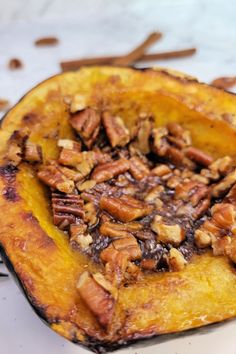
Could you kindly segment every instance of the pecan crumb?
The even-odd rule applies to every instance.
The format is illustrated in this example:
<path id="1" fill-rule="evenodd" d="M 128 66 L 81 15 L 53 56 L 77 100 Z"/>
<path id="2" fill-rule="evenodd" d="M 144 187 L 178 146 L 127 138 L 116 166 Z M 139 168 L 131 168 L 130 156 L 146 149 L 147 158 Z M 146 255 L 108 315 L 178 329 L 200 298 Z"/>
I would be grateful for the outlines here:
<path id="1" fill-rule="evenodd" d="M 10 105 L 10 104 L 9 100 L 1 98 L 0 99 L 0 111 L 4 111 L 8 109 Z"/>
<path id="2" fill-rule="evenodd" d="M 8 63 L 8 67 L 10 70 L 14 70 L 21 69 L 23 66 L 23 64 L 21 60 L 17 58 L 13 58 L 11 59 L 10 59 Z"/>
<path id="3" fill-rule="evenodd" d="M 180 271 L 184 269 L 187 263 L 187 262 L 181 252 L 175 248 L 171 248 L 167 260 L 168 258 L 168 263 L 171 271 Z"/>
<path id="4" fill-rule="evenodd" d="M 58 44 L 59 44 L 59 39 L 56 37 L 43 37 L 41 38 L 40 38 L 34 41 L 35 46 L 54 46 Z"/>

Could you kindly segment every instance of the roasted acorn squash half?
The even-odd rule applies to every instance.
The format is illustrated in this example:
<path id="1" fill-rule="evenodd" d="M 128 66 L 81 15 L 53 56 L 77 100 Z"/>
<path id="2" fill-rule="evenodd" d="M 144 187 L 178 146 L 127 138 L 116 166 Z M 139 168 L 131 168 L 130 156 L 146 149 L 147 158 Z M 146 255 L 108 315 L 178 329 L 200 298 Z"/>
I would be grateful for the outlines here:
<path id="1" fill-rule="evenodd" d="M 57 139 L 75 138 L 75 134 L 68 122 L 69 115 L 68 104 L 72 98 L 79 107 L 81 98 L 89 106 L 107 109 L 113 114 L 119 114 L 123 119 L 128 129 L 132 129 L 138 115 L 144 112 L 154 117 L 156 127 L 171 122 L 178 122 L 192 133 L 194 146 L 208 152 L 215 158 L 227 155 L 236 156 L 236 96 L 201 83 L 190 77 L 172 71 L 151 69 L 141 70 L 111 67 L 90 67 L 74 72 L 68 72 L 51 78 L 38 85 L 23 97 L 19 103 L 8 112 L 2 122 L 0 133 L 0 205 L 2 212 L 0 218 L 0 241 L 2 255 L 12 273 L 16 276 L 28 299 L 35 310 L 48 324 L 51 328 L 69 340 L 83 345 L 96 352 L 114 349 L 135 340 L 170 333 L 179 332 L 236 317 L 236 276 L 234 264 L 227 256 L 214 256 L 210 250 L 201 254 L 195 254 L 185 269 L 178 272 L 148 273 L 127 287 L 120 287 L 111 323 L 108 331 L 101 326 L 79 295 L 76 286 L 81 273 L 86 270 L 92 273 L 102 270 L 102 265 L 97 264 L 81 253 L 72 250 L 63 232 L 53 225 L 51 209 L 47 189 L 35 176 L 33 165 L 22 162 L 16 167 L 8 162 L 9 139 L 15 131 L 29 130 L 30 134 L 30 142 L 41 145 L 44 159 L 52 159 L 58 156 Z"/>

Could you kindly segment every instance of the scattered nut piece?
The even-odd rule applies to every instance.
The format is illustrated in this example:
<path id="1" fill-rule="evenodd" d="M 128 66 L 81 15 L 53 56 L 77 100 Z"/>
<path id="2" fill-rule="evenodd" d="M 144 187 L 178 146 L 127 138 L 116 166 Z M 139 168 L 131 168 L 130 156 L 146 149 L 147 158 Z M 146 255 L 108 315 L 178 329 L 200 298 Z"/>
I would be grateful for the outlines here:
<path id="1" fill-rule="evenodd" d="M 17 58 L 13 58 L 11 59 L 10 59 L 8 63 L 8 67 L 10 70 L 14 70 L 21 69 L 23 66 L 23 64 L 21 60 Z"/>
<path id="2" fill-rule="evenodd" d="M 211 239 L 212 241 L 211 234 L 209 232 L 199 229 L 195 231 L 194 238 L 195 242 L 197 246 L 197 247 L 201 248 L 205 248 L 210 246 L 211 244 Z"/>
<path id="3" fill-rule="evenodd" d="M 212 188 L 212 195 L 215 197 L 219 197 L 223 195 L 227 192 L 228 192 L 231 187 L 236 183 L 236 169 L 230 173 L 222 180 L 218 183 Z"/>
<path id="4" fill-rule="evenodd" d="M 185 238 L 185 233 L 183 229 L 177 224 L 173 225 L 167 225 L 161 222 L 157 219 L 155 218 L 152 224 L 151 225 L 152 230 L 156 232 L 158 241 L 159 241 L 165 244 L 171 244 L 175 246 L 178 246 Z"/>
<path id="5" fill-rule="evenodd" d="M 55 37 L 44 37 L 40 38 L 34 41 L 35 46 L 53 46 L 59 44 L 59 39 Z"/>
<path id="6" fill-rule="evenodd" d="M 185 267 L 187 263 L 187 262 L 181 252 L 179 251 L 175 248 L 171 248 L 171 249 L 169 252 L 168 258 L 168 262 L 170 270 L 175 272 L 176 271 L 182 271 Z"/>
<path id="7" fill-rule="evenodd" d="M 9 108 L 10 104 L 9 100 L 5 99 L 0 99 L 0 111 L 5 111 Z"/>
<path id="8" fill-rule="evenodd" d="M 42 150 L 40 146 L 33 143 L 28 140 L 25 143 L 25 147 L 24 156 L 25 160 L 29 162 L 41 162 L 42 160 Z"/>

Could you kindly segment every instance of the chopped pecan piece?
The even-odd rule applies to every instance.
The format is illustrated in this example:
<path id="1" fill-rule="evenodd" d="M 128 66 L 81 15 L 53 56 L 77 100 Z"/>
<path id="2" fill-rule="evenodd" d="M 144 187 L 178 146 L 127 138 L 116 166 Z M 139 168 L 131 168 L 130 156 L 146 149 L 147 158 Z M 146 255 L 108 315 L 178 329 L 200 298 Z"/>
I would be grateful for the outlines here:
<path id="1" fill-rule="evenodd" d="M 59 171 L 69 179 L 75 182 L 76 182 L 82 179 L 83 177 L 83 176 L 80 172 L 70 168 L 59 165 L 56 162 L 55 164 L 51 162 L 51 164 L 54 164 L 58 170 Z"/>
<path id="2" fill-rule="evenodd" d="M 218 203 L 220 204 L 215 204 L 211 209 L 211 213 L 215 224 L 216 224 L 217 227 L 222 228 L 228 228 L 232 226 L 235 220 L 235 216 L 236 214 L 233 205 L 228 203 Z"/>
<path id="3" fill-rule="evenodd" d="M 168 146 L 166 150 L 166 154 L 165 154 L 168 159 L 177 166 L 179 166 L 183 165 L 184 157 L 184 156 L 183 152 L 178 149 L 177 149 L 173 147 Z"/>
<path id="4" fill-rule="evenodd" d="M 150 118 L 146 118 L 145 116 L 145 118 L 140 120 L 138 123 L 139 127 L 138 125 L 137 139 L 134 145 L 140 152 L 144 154 L 148 154 L 150 152 L 150 148 L 149 139 L 151 134 L 152 126 L 153 128 L 153 123 Z"/>
<path id="5" fill-rule="evenodd" d="M 232 167 L 233 161 L 231 157 L 229 156 L 224 156 L 226 157 L 219 158 L 213 162 L 211 164 L 209 167 L 210 170 L 213 171 L 219 172 L 221 175 L 225 175 Z"/>
<path id="6" fill-rule="evenodd" d="M 157 240 L 165 244 L 171 244 L 175 246 L 178 246 L 185 238 L 185 233 L 183 229 L 177 224 L 173 225 L 169 225 L 165 224 L 154 218 L 154 220 L 152 224 L 151 225 L 152 230 L 157 233 Z"/>
<path id="7" fill-rule="evenodd" d="M 232 262 L 236 263 L 236 240 L 235 235 L 231 240 L 231 244 L 229 245 L 228 246 L 225 251 L 227 255 L 230 259 Z"/>
<path id="8" fill-rule="evenodd" d="M 136 180 L 140 180 L 149 175 L 150 171 L 147 165 L 144 164 L 140 158 L 134 156 L 129 160 L 130 164 L 130 172 L 132 175 Z"/>
<path id="9" fill-rule="evenodd" d="M 100 207 L 105 210 L 109 213 L 114 217 L 121 221 L 126 222 L 132 221 L 139 218 L 143 217 L 147 215 L 151 212 L 152 208 L 153 207 L 132 197 L 123 195 L 121 198 L 109 197 L 103 196 L 100 200 Z"/>
<path id="10" fill-rule="evenodd" d="M 63 173 L 59 171 L 57 167 L 53 165 L 46 165 L 41 168 L 37 175 L 37 177 L 47 185 L 62 192 L 67 193 L 72 193 L 74 189 L 74 182 L 66 177 Z"/>
<path id="11" fill-rule="evenodd" d="M 42 150 L 40 146 L 33 143 L 27 140 L 25 143 L 25 147 L 24 156 L 25 160 L 29 162 L 41 162 L 42 160 Z"/>
<path id="12" fill-rule="evenodd" d="M 112 285 L 105 277 L 102 273 L 96 273 L 92 275 L 93 279 L 101 286 L 111 294 L 115 300 L 117 300 L 118 294 L 117 288 Z"/>
<path id="13" fill-rule="evenodd" d="M 120 224 L 108 221 L 105 221 L 100 227 L 100 233 L 106 236 L 120 238 L 125 237 L 129 237 L 133 231 L 134 232 L 139 231 L 143 229 L 143 226 L 139 223 L 135 222 Z"/>
<path id="14" fill-rule="evenodd" d="M 103 164 L 97 166 L 94 170 L 91 177 L 98 183 L 106 181 L 114 177 L 127 171 L 129 171 L 128 170 L 130 166 L 129 161 L 124 158 L 119 158 L 121 159 L 117 160 Z"/>
<path id="15" fill-rule="evenodd" d="M 155 270 L 157 265 L 158 261 L 154 259 L 144 259 L 146 258 L 142 259 L 141 263 L 140 264 L 141 268 L 145 270 Z"/>
<path id="16" fill-rule="evenodd" d="M 86 270 L 80 276 L 77 286 L 77 288 L 81 297 L 90 310 L 97 319 L 101 326 L 107 328 L 109 325 L 113 317 L 115 301 L 113 297 L 109 291 L 102 286 L 96 281 L 94 279 Z"/>
<path id="17" fill-rule="evenodd" d="M 85 224 L 71 224 L 70 227 L 70 233 L 71 237 L 70 238 L 70 242 L 75 242 L 79 245 L 82 250 L 86 250 L 93 242 L 93 239 L 91 235 L 86 233 L 87 227 Z"/>
<path id="18" fill-rule="evenodd" d="M 215 197 L 219 197 L 223 195 L 228 192 L 231 187 L 236 183 L 236 169 L 230 173 L 222 180 L 218 183 L 212 188 L 212 195 Z"/>
<path id="19" fill-rule="evenodd" d="M 135 237 L 131 236 L 127 237 L 121 238 L 112 242 L 113 246 L 117 251 L 122 251 L 127 253 L 128 255 L 128 259 L 131 260 L 136 260 L 141 258 L 142 254 L 141 250 Z"/>
<path id="20" fill-rule="evenodd" d="M 161 199 L 160 198 L 161 195 L 164 190 L 164 187 L 162 185 L 158 185 L 158 186 L 152 188 L 149 192 L 145 197 L 144 199 L 146 202 L 153 203 L 157 206 L 155 207 L 162 207 L 163 203 Z"/>
<path id="21" fill-rule="evenodd" d="M 213 158 L 209 155 L 201 150 L 198 149 L 194 147 L 189 147 L 184 150 L 186 156 L 192 160 L 204 166 L 208 166 L 213 162 Z"/>
<path id="22" fill-rule="evenodd" d="M 97 222 L 98 221 L 96 208 L 92 202 L 87 202 L 84 207 L 85 215 L 85 221 L 91 226 L 95 225 Z"/>
<path id="23" fill-rule="evenodd" d="M 112 147 L 119 146 L 123 147 L 124 146 L 129 142 L 130 138 L 129 132 L 125 125 L 123 121 L 120 117 L 111 115 L 111 114 L 107 111 L 103 113 L 102 117 L 102 121 L 106 131 L 106 133 L 108 137 Z"/>
<path id="24" fill-rule="evenodd" d="M 173 189 L 174 189 L 180 184 L 181 180 L 182 179 L 178 176 L 172 176 L 168 179 L 167 183 L 167 187 Z"/>
<path id="25" fill-rule="evenodd" d="M 212 243 L 213 255 L 218 256 L 222 255 L 226 255 L 230 249 L 232 240 L 231 237 L 227 236 L 222 236 L 224 237 L 213 237 Z"/>
<path id="26" fill-rule="evenodd" d="M 179 251 L 175 248 L 171 248 L 171 249 L 169 252 L 168 258 L 167 259 L 169 267 L 171 271 L 182 271 L 185 267 L 187 263 L 187 262 L 181 252 Z"/>
<path id="27" fill-rule="evenodd" d="M 172 173 L 172 170 L 166 165 L 162 164 L 152 169 L 152 173 L 157 176 L 161 177 L 165 175 L 168 175 Z"/>
<path id="28" fill-rule="evenodd" d="M 76 185 L 79 191 L 83 191 L 91 189 L 96 185 L 96 181 L 95 181 L 91 179 L 79 184 L 77 183 Z"/>
<path id="29" fill-rule="evenodd" d="M 69 224 L 73 224 L 75 223 L 77 219 L 83 219 L 85 214 L 83 208 L 83 200 L 78 195 L 74 195 L 70 194 L 71 195 L 65 195 L 57 193 L 52 193 L 52 200 L 53 219 L 54 225 L 55 225 L 62 229 L 66 228 Z"/>
<path id="30" fill-rule="evenodd" d="M 70 139 L 59 139 L 57 144 L 58 144 L 59 147 L 64 148 L 69 150 L 73 150 L 75 152 L 80 152 L 81 150 L 81 143 Z"/>
<path id="31" fill-rule="evenodd" d="M 66 103 L 70 105 L 70 111 L 71 113 L 75 113 L 83 110 L 87 107 L 86 100 L 85 96 L 84 96 L 80 94 L 77 94 L 72 97 L 72 98 L 70 97 L 68 98 Z"/>
<path id="32" fill-rule="evenodd" d="M 117 251 L 111 243 L 108 247 L 101 252 L 101 259 L 106 262 L 105 267 L 106 276 L 112 281 L 112 283 L 119 287 L 122 282 L 124 281 L 125 275 L 126 270 L 129 265 L 129 261 L 128 260 L 129 256 L 128 252 L 121 250 L 123 251 Z"/>
<path id="33" fill-rule="evenodd" d="M 78 132 L 84 143 L 88 148 L 91 148 L 95 141 L 98 135 L 100 128 L 101 118 L 98 112 L 95 110 L 91 108 L 87 108 L 72 115 L 70 119 L 70 123 L 74 129 Z"/>
<path id="34" fill-rule="evenodd" d="M 91 171 L 97 162 L 95 157 L 95 153 L 93 151 L 89 151 L 79 152 L 72 150 L 63 148 L 60 154 L 59 159 L 59 163 L 64 165 L 67 166 L 71 166 L 76 168 L 81 173 L 82 177 L 84 177 L 88 175 Z"/>
<path id="35" fill-rule="evenodd" d="M 167 152 L 167 150 L 169 146 L 166 140 L 166 138 L 168 134 L 168 130 L 164 127 L 160 127 L 152 130 L 153 144 L 153 150 L 157 155 L 161 156 L 165 156 Z"/>
<path id="36" fill-rule="evenodd" d="M 201 248 L 205 248 L 210 246 L 212 241 L 211 233 L 205 230 L 198 229 L 197 231 L 196 229 L 194 236 L 195 242 L 197 246 L 197 247 Z"/>

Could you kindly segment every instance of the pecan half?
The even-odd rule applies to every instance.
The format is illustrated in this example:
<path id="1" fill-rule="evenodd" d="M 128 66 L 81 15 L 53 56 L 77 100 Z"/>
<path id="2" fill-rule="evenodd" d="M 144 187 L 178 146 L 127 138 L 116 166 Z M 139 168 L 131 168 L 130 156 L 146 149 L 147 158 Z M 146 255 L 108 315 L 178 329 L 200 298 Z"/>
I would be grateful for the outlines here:
<path id="1" fill-rule="evenodd" d="M 83 200 L 78 195 L 74 195 L 70 194 L 71 195 L 65 195 L 57 193 L 52 193 L 52 196 L 51 203 L 52 201 L 53 219 L 54 225 L 58 226 L 59 228 L 64 229 L 70 224 L 72 224 L 76 223 L 76 221 L 84 218 L 85 214 L 83 207 Z"/>
<path id="2" fill-rule="evenodd" d="M 112 147 L 119 146 L 123 147 L 124 146 L 129 142 L 130 138 L 129 132 L 125 125 L 123 121 L 120 117 L 111 115 L 110 113 L 106 111 L 107 112 L 103 112 L 102 119 L 103 124 Z"/>
<path id="3" fill-rule="evenodd" d="M 218 183 L 212 188 L 212 195 L 215 197 L 219 197 L 223 195 L 228 192 L 231 187 L 236 183 L 236 169 L 230 173 L 222 180 Z"/>
<path id="4" fill-rule="evenodd" d="M 125 222 L 133 221 L 134 220 L 143 217 L 147 215 L 152 211 L 153 207 L 130 196 L 126 196 L 124 195 L 120 198 L 102 196 L 100 200 L 100 207 L 105 210 L 118 220 Z"/>
<path id="5" fill-rule="evenodd" d="M 164 156 L 166 155 L 168 146 L 169 146 L 166 140 L 167 134 L 168 136 L 168 132 L 167 128 L 163 127 L 159 127 L 152 130 L 153 144 L 152 149 L 156 154 L 160 156 Z"/>
<path id="6" fill-rule="evenodd" d="M 91 148 L 95 141 L 99 133 L 101 120 L 100 114 L 95 110 L 91 108 L 87 108 L 83 110 L 76 113 L 70 117 L 70 123 L 72 126 L 78 133 L 82 139 L 85 145 L 89 148 Z"/>
<path id="7" fill-rule="evenodd" d="M 130 164 L 130 172 L 132 175 L 136 180 L 140 180 L 149 175 L 150 171 L 147 165 L 145 165 L 141 159 L 137 157 L 134 156 L 129 160 Z"/>
<path id="8" fill-rule="evenodd" d="M 151 131 L 153 126 L 153 122 L 152 122 L 151 118 L 146 118 L 145 116 L 145 118 L 138 121 L 138 126 L 137 137 L 135 142 L 134 145 L 140 152 L 144 154 L 148 154 L 150 151 L 150 147 L 149 140 L 151 135 Z"/>
<path id="9" fill-rule="evenodd" d="M 121 159 L 117 160 L 103 164 L 97 166 L 94 170 L 91 177 L 98 183 L 106 181 L 116 176 L 125 172 L 129 170 L 130 165 L 128 160 L 124 158 L 119 158 Z"/>
<path id="10" fill-rule="evenodd" d="M 115 301 L 112 295 L 103 287 L 96 281 L 94 279 L 86 270 L 80 276 L 77 286 L 77 288 L 81 297 L 87 306 L 96 318 L 100 324 L 102 326 L 106 328 L 108 327 L 113 317 Z"/>
<path id="11" fill-rule="evenodd" d="M 208 166 L 213 162 L 213 158 L 209 155 L 201 150 L 191 146 L 191 147 L 186 148 L 184 151 L 185 155 L 192 160 L 204 166 Z"/>
<path id="12" fill-rule="evenodd" d="M 67 193 L 72 193 L 74 189 L 74 182 L 66 177 L 61 171 L 59 171 L 57 167 L 53 165 L 44 165 L 46 166 L 42 166 L 40 170 L 37 174 L 38 178 L 42 181 L 47 185 L 62 192 Z"/>

